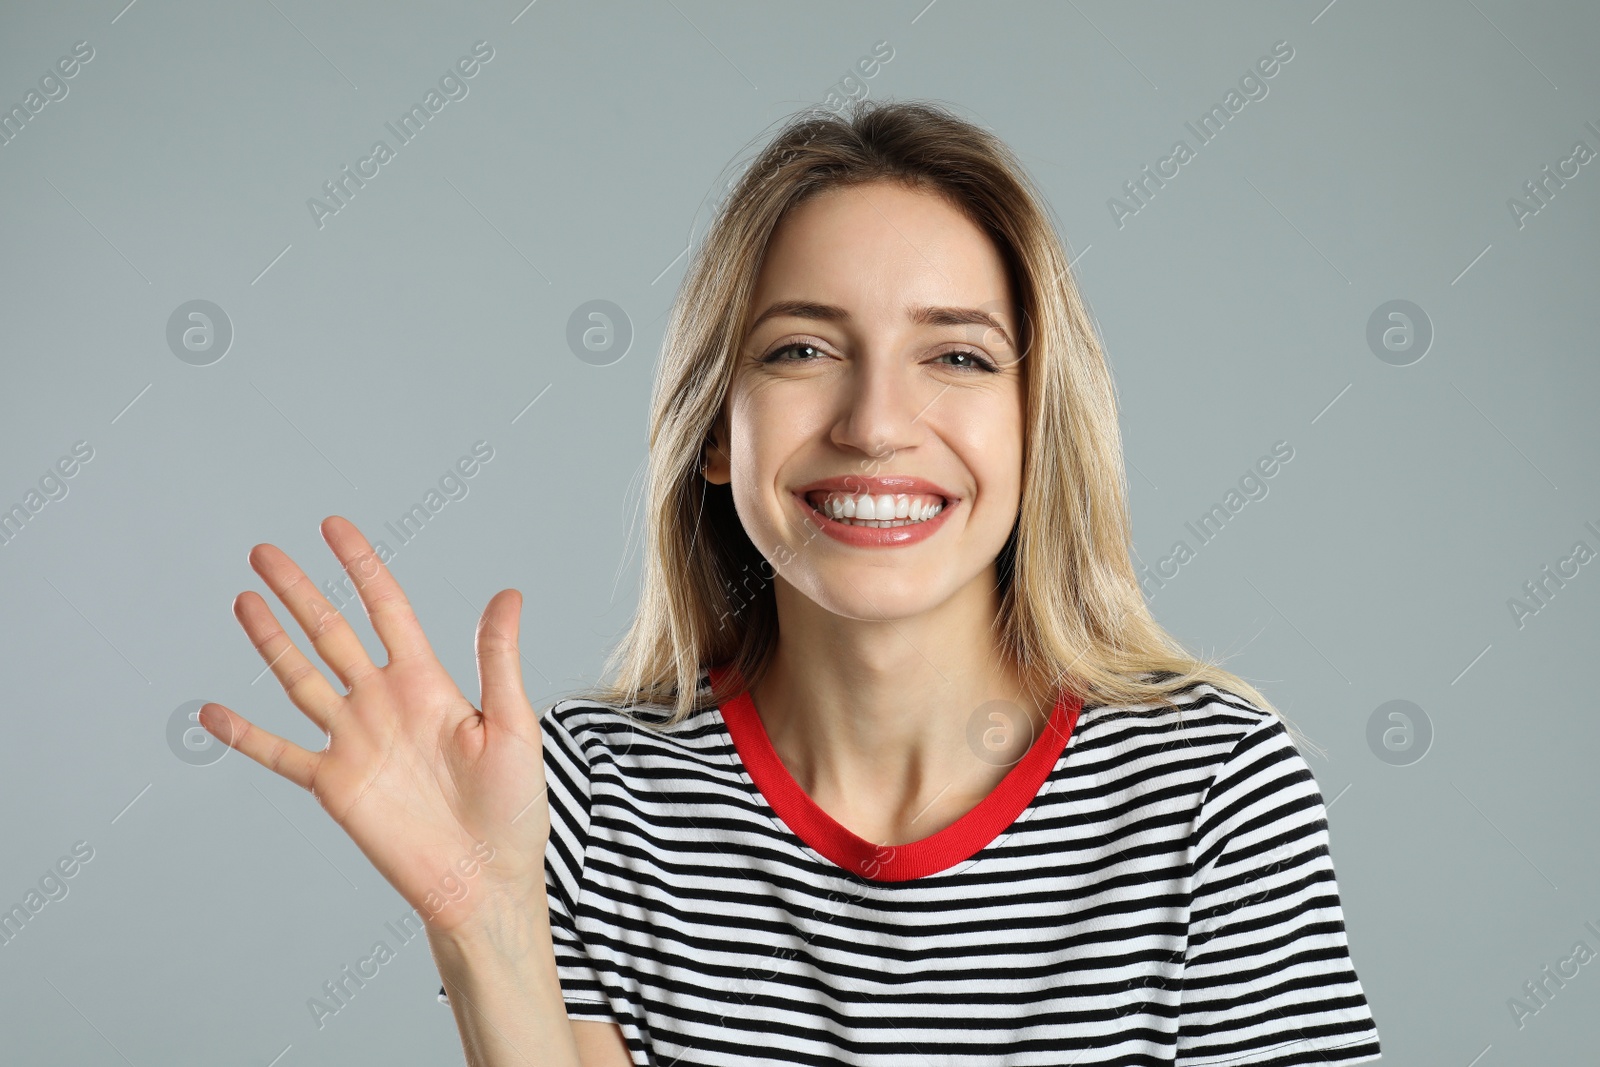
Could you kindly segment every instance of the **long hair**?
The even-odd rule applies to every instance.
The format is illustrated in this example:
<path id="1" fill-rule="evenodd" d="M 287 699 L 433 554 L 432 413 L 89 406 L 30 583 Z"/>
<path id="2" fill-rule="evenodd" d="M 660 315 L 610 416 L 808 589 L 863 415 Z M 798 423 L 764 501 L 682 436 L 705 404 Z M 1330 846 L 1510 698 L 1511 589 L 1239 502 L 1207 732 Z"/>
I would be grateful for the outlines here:
<path id="1" fill-rule="evenodd" d="M 1112 377 L 1046 204 L 1018 159 L 999 138 L 937 104 L 863 101 L 841 114 L 812 108 L 789 118 L 727 192 L 687 269 L 666 329 L 651 399 L 642 582 L 633 624 L 605 662 L 606 680 L 580 695 L 624 708 L 642 704 L 668 709 L 666 725 L 737 694 L 698 689 L 701 670 L 730 660 L 748 686 L 757 683 L 770 661 L 778 635 L 773 568 L 744 533 L 728 485 L 711 485 L 700 472 L 702 453 L 729 388 L 768 240 L 788 209 L 826 190 L 888 179 L 946 197 L 991 238 L 1011 276 L 1020 314 L 1028 386 L 1021 502 L 1016 523 L 996 562 L 1003 604 L 995 629 L 1002 648 L 1021 665 L 1028 685 L 1053 693 L 1062 687 L 1088 704 L 1171 706 L 1174 692 L 1202 682 L 1238 695 L 1280 720 L 1303 742 L 1291 723 L 1246 681 L 1187 651 L 1154 620 L 1133 567 L 1125 470 Z"/>

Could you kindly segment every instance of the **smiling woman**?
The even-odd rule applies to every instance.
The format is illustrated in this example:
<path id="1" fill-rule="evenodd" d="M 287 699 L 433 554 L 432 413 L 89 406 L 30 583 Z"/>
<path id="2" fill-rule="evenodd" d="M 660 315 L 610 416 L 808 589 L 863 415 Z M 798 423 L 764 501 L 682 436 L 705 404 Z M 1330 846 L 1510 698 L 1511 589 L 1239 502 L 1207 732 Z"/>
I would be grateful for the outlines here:
<path id="1" fill-rule="evenodd" d="M 794 118 L 769 143 L 723 206 L 683 284 L 664 345 L 653 407 L 646 571 L 637 620 L 614 656 L 615 681 L 555 705 L 544 718 L 554 813 L 550 900 L 561 983 L 571 1018 L 615 1023 L 635 1062 L 988 1063 L 1294 1064 L 1377 1060 L 1377 1032 L 1349 957 L 1321 797 L 1288 723 L 1251 685 L 1182 649 L 1150 616 L 1134 567 L 1111 377 L 1042 199 L 1002 142 L 940 107 L 893 102 Z M 755 564 L 771 575 L 730 612 L 730 589 Z"/>
<path id="2" fill-rule="evenodd" d="M 251 559 L 350 691 L 337 695 L 249 593 L 235 607 L 262 656 L 331 743 L 314 755 L 207 703 L 206 729 L 311 790 L 413 906 L 472 841 L 493 847 L 470 892 L 428 913 L 429 940 L 471 1064 L 861 1064 L 1289 1065 L 1377 1060 L 1378 1034 L 1350 957 L 1321 795 L 1286 720 L 1248 683 L 1184 650 L 1151 616 L 1134 568 L 1112 378 L 1042 199 L 1003 142 L 940 106 L 866 102 L 842 114 L 803 112 L 780 129 L 722 206 L 677 295 L 652 395 L 645 563 L 637 612 L 600 685 L 535 713 L 520 687 L 517 593 L 498 593 L 479 624 L 480 713 L 455 689 L 373 548 L 343 519 L 323 523 L 391 657 L 381 669 L 282 552 L 260 545 Z"/>

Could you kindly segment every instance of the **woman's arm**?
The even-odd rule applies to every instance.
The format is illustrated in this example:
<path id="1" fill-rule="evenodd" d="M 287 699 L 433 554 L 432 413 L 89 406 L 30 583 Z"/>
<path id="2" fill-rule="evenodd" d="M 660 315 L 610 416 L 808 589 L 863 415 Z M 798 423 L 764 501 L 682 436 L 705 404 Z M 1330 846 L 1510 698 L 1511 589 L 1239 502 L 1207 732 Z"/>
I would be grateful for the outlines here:
<path id="1" fill-rule="evenodd" d="M 448 931 L 428 930 L 430 946 L 454 1012 L 469 1067 L 521 1067 L 527 1065 L 558 1067 L 588 1067 L 631 1062 L 581 1058 L 573 1025 L 568 1020 L 558 980 L 545 888 L 540 884 L 526 904 L 513 915 L 496 914 Z"/>
<path id="2" fill-rule="evenodd" d="M 430 946 L 457 1021 L 468 1067 L 497 1067 L 528 1064 L 555 1067 L 631 1067 L 632 1059 L 618 1024 L 568 1020 L 558 982 L 545 890 L 541 885 L 526 909 L 509 921 L 446 932 L 429 930 Z"/>
<path id="3" fill-rule="evenodd" d="M 631 1067 L 633 1062 L 620 1028 L 616 1023 L 606 1023 L 584 1020 L 571 1023 L 578 1049 L 582 1067 Z"/>

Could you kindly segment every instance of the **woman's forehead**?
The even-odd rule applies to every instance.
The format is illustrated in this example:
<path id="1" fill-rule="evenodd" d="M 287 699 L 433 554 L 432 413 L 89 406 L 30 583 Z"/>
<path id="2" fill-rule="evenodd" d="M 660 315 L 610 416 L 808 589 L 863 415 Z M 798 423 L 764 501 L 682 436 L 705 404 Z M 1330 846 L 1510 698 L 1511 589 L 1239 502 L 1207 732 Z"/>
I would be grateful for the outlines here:
<path id="1" fill-rule="evenodd" d="M 1000 252 L 990 237 L 941 196 L 890 183 L 832 189 L 798 205 L 785 216 L 769 242 L 753 292 L 750 309 L 751 330 L 777 310 L 791 315 L 850 324 L 852 320 L 888 316 L 928 325 L 961 325 L 936 309 L 953 309 L 957 320 L 965 309 L 982 309 L 1015 333 L 1010 279 Z"/>

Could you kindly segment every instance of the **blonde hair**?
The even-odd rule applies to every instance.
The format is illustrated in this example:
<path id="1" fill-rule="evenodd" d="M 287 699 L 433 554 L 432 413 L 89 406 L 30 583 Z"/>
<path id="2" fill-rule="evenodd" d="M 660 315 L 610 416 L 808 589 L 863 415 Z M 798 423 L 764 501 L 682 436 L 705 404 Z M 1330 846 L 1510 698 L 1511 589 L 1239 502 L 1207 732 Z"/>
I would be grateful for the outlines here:
<path id="1" fill-rule="evenodd" d="M 773 568 L 744 533 L 727 485 L 709 485 L 700 472 L 700 456 L 729 389 L 767 242 L 787 210 L 825 190 L 887 179 L 944 196 L 993 239 L 1010 274 L 1021 320 L 1028 387 L 1022 498 L 1016 524 L 996 563 L 1003 601 L 996 636 L 1034 687 L 1066 689 L 1089 704 L 1172 706 L 1175 692 L 1203 682 L 1237 695 L 1296 729 L 1252 685 L 1189 652 L 1154 620 L 1133 569 L 1126 483 L 1113 380 L 1045 202 L 1010 149 L 994 135 L 934 103 L 862 101 L 843 114 L 813 108 L 789 118 L 733 185 L 686 270 L 665 334 L 651 400 L 642 581 L 636 616 L 604 667 L 610 678 L 580 695 L 624 708 L 642 704 L 668 708 L 667 725 L 737 694 L 697 689 L 701 670 L 730 660 L 748 686 L 760 679 L 777 644 Z"/>

